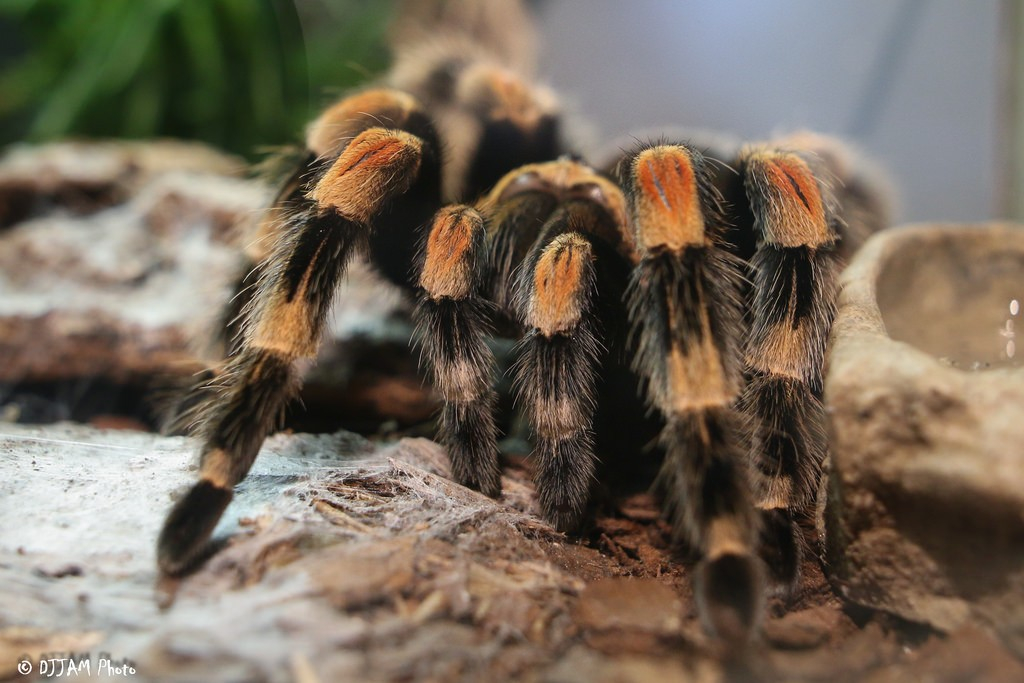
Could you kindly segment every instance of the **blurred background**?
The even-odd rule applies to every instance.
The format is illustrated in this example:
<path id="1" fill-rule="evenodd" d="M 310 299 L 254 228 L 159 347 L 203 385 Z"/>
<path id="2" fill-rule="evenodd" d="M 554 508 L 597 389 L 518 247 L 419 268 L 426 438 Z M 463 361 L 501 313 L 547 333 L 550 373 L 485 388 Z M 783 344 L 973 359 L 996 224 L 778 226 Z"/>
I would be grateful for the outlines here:
<path id="1" fill-rule="evenodd" d="M 177 137 L 201 140 L 253 159 L 263 147 L 293 142 L 324 97 L 370 79 L 388 65 L 381 38 L 393 3 L 346 0 L 115 0 L 77 2 L 64 0 L 0 0 L 0 142 L 40 141 L 66 137 Z"/>
<path id="2" fill-rule="evenodd" d="M 563 95 L 569 108 L 590 124 L 590 137 L 612 140 L 639 129 L 672 124 L 717 129 L 752 139 L 803 127 L 850 138 L 888 169 L 898 189 L 900 221 L 969 221 L 1024 216 L 1021 201 L 1021 96 L 1019 88 L 1022 14 L 1019 0 L 775 0 L 691 1 L 541 0 L 533 2 L 541 32 L 540 75 Z M 193 137 L 256 160 L 264 149 L 297 140 L 304 125 L 326 99 L 383 71 L 389 60 L 381 39 L 394 2 L 347 0 L 119 0 L 76 2 L 63 0 L 0 0 L 0 143 L 68 137 Z"/>

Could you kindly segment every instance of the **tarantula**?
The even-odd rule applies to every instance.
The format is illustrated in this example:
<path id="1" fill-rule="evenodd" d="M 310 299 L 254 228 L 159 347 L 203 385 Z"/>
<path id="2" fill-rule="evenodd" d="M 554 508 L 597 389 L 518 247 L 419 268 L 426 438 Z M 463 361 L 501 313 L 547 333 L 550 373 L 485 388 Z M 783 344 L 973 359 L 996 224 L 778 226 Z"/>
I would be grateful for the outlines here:
<path id="1" fill-rule="evenodd" d="M 518 397 L 532 427 L 537 495 L 544 515 L 561 530 L 578 528 L 601 463 L 624 462 L 626 471 L 653 453 L 660 459 L 656 481 L 678 536 L 701 557 L 695 574 L 699 612 L 711 633 L 741 640 L 758 629 L 767 583 L 760 554 L 772 555 L 771 576 L 783 586 L 796 582 L 801 548 L 794 520 L 816 500 L 827 450 L 821 399 L 823 358 L 836 295 L 836 274 L 845 255 L 884 221 L 881 202 L 838 143 L 809 135 L 743 146 L 675 139 L 639 143 L 599 170 L 567 152 L 555 97 L 523 76 L 507 43 L 488 41 L 488 30 L 524 20 L 512 3 L 482 4 L 503 18 L 475 24 L 428 1 L 400 24 L 396 64 L 384 84 L 351 94 L 326 109 L 307 131 L 304 155 L 257 229 L 269 251 L 252 254 L 255 267 L 239 280 L 237 302 L 223 317 L 228 348 L 225 371 L 199 395 L 203 442 L 199 480 L 172 509 L 159 539 L 159 566 L 169 575 L 184 573 L 197 561 L 219 518 L 299 385 L 297 361 L 315 356 L 334 294 L 354 253 L 364 253 L 381 272 L 416 296 L 417 340 L 427 374 L 444 400 L 437 428 L 457 481 L 495 498 L 501 491 L 493 352 L 486 342 L 494 334 L 521 339 L 513 374 Z"/>

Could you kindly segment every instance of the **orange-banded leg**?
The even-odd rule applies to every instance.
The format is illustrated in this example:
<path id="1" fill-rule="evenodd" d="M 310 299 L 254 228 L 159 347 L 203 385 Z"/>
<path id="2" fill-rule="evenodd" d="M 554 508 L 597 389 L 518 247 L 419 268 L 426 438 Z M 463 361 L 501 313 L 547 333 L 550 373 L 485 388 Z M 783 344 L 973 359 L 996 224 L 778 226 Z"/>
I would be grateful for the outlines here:
<path id="1" fill-rule="evenodd" d="M 270 265 L 274 248 L 310 211 L 311 201 L 308 195 L 330 170 L 352 139 L 371 129 L 390 129 L 405 132 L 425 140 L 436 147 L 436 133 L 430 120 L 415 99 L 405 92 L 377 87 L 345 97 L 326 109 L 308 128 L 304 148 L 286 151 L 267 166 L 292 169 L 283 175 L 275 197 L 250 234 L 244 235 L 245 244 L 232 286 L 232 295 L 223 307 L 212 331 L 211 350 L 226 361 L 242 351 L 249 309 L 264 278 L 263 269 Z M 205 420 L 209 404 L 217 400 L 219 377 L 227 368 L 222 364 L 203 373 L 183 393 L 165 419 L 164 431 L 175 433 L 194 433 Z M 408 255 L 415 240 L 407 240 L 411 246 L 389 261 L 401 261 L 403 270 L 408 271 Z"/>
<path id="2" fill-rule="evenodd" d="M 712 184 L 708 163 L 696 150 L 680 145 L 647 146 L 625 158 L 619 171 L 629 199 L 641 259 L 632 275 L 627 297 L 636 352 L 634 368 L 646 382 L 648 403 L 665 418 L 659 441 L 666 455 L 658 479 L 678 535 L 703 556 L 697 570 L 695 591 L 702 620 L 712 633 L 729 641 L 743 641 L 756 630 L 763 611 L 763 573 L 757 553 L 758 523 L 753 504 L 741 420 L 733 407 L 741 385 L 739 338 L 743 335 L 740 295 L 741 263 L 724 250 L 720 237 L 724 229 L 719 196 Z"/>
<path id="3" fill-rule="evenodd" d="M 266 435 L 275 428 L 289 399 L 293 397 L 299 385 L 293 365 L 298 360 L 315 356 L 334 293 L 353 252 L 367 243 L 378 218 L 382 224 L 395 212 L 408 219 L 409 211 L 395 211 L 407 193 L 420 201 L 424 185 L 429 185 L 434 204 L 422 207 L 420 224 L 425 222 L 440 193 L 436 136 L 418 136 L 402 130 L 370 127 L 352 138 L 308 186 L 302 206 L 288 215 L 270 257 L 261 269 L 261 280 L 245 319 L 243 345 L 230 362 L 205 410 L 199 482 L 171 510 L 158 541 L 158 563 L 167 574 L 182 574 L 196 562 L 232 495 L 232 487 L 246 476 Z M 412 241 L 418 222 L 407 228 Z"/>
<path id="4" fill-rule="evenodd" d="M 291 167 L 290 173 L 284 175 L 273 200 L 244 246 L 246 259 L 235 282 L 235 294 L 222 311 L 220 331 L 226 358 L 235 355 L 241 348 L 244 335 L 245 311 L 250 305 L 261 278 L 259 268 L 267 264 L 274 248 L 284 232 L 295 229 L 294 217 L 309 208 L 310 193 L 315 191 L 324 175 L 331 172 L 346 149 L 353 150 L 352 141 L 358 136 L 366 136 L 371 129 L 403 132 L 426 141 L 436 147 L 436 131 L 420 104 L 409 94 L 389 88 L 373 88 L 344 97 L 329 107 L 309 126 L 305 138 L 305 148 L 288 151 L 274 165 Z M 351 194 L 357 204 L 360 194 L 368 190 L 367 207 L 338 208 L 342 214 L 355 216 L 380 202 L 372 186 L 386 186 L 390 183 L 383 176 L 374 181 L 373 174 L 365 174 L 368 186 Z M 365 159 L 349 154 L 349 162 L 377 165 L 386 162 L 387 144 L 381 144 L 380 149 Z M 324 185 L 320 192 L 328 191 L 331 185 Z"/>
<path id="5" fill-rule="evenodd" d="M 559 231 L 572 224 L 573 209 L 586 211 L 582 202 L 573 202 L 556 213 L 545 232 L 522 266 L 516 284 L 515 300 L 521 322 L 527 332 L 520 345 L 520 354 L 514 367 L 516 392 L 533 430 L 534 479 L 542 512 L 558 529 L 569 531 L 577 527 L 587 504 L 595 468 L 593 418 L 596 407 L 597 367 L 601 348 L 593 308 L 596 280 L 593 246 L 584 234 Z"/>
<path id="6" fill-rule="evenodd" d="M 438 428 L 440 441 L 447 447 L 453 477 L 460 483 L 493 497 L 500 495 L 501 487 L 495 418 L 496 393 L 493 387 L 495 359 L 486 342 L 491 328 L 489 317 L 490 306 L 482 296 L 487 266 L 487 243 L 483 219 L 477 211 L 466 205 L 444 208 L 436 215 L 425 244 L 419 283 L 423 293 L 414 314 L 417 328 L 417 343 L 421 350 L 421 362 L 444 400 Z"/>
<path id="7" fill-rule="evenodd" d="M 830 189 L 816 177 L 812 159 L 793 152 L 754 147 L 744 150 L 739 162 L 754 220 L 757 250 L 751 261 L 753 292 L 750 307 L 751 328 L 745 350 L 748 382 L 739 406 L 749 416 L 752 430 L 751 453 L 757 478 L 756 504 L 764 511 L 765 549 L 774 554 L 772 565 L 777 582 L 791 591 L 798 580 L 802 547 L 794 515 L 815 502 L 827 449 L 824 411 L 821 399 L 823 361 L 827 339 L 835 311 L 836 283 L 839 265 L 836 249 L 839 237 Z"/>
<path id="8" fill-rule="evenodd" d="M 174 434 L 193 434 L 207 416 L 210 403 L 219 400 L 218 379 L 226 370 L 229 359 L 235 356 L 243 349 L 246 312 L 252 305 L 261 277 L 262 268 L 268 264 L 269 251 L 285 223 L 297 215 L 302 215 L 308 202 L 303 193 L 306 180 L 316 172 L 316 166 L 320 163 L 312 152 L 306 151 L 286 182 L 280 187 L 273 203 L 265 210 L 239 259 L 230 297 L 224 305 L 210 332 L 208 351 L 222 362 L 201 372 L 180 395 L 166 416 L 162 432 Z"/>

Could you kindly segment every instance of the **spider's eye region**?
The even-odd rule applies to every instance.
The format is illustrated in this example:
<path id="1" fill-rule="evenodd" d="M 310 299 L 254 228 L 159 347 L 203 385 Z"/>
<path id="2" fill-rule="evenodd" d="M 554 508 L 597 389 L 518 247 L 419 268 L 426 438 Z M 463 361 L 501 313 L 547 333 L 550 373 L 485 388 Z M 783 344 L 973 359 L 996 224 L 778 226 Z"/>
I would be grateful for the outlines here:
<path id="1" fill-rule="evenodd" d="M 497 200 L 503 202 L 511 198 L 524 193 L 533 191 L 550 192 L 552 187 L 549 181 L 544 178 L 537 172 L 531 171 L 519 175 L 507 183 Z"/>
<path id="2" fill-rule="evenodd" d="M 609 201 L 603 189 L 596 183 L 586 182 L 576 184 L 570 187 L 567 193 L 568 198 L 585 199 L 594 202 L 603 206 L 608 206 Z"/>

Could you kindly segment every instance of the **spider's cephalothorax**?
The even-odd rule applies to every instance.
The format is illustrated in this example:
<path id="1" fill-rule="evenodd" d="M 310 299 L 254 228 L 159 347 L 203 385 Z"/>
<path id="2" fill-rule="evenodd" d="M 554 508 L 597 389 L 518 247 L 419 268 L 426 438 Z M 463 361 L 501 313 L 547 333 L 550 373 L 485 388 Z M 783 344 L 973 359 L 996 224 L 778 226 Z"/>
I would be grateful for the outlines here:
<path id="1" fill-rule="evenodd" d="M 170 513 L 158 543 L 163 572 L 179 575 L 195 563 L 233 492 L 298 386 L 297 361 L 315 355 L 335 291 L 350 259 L 357 251 L 416 296 L 417 339 L 426 370 L 444 401 L 438 428 L 456 480 L 494 497 L 501 493 L 493 356 L 487 340 L 496 325 L 521 337 L 513 383 L 532 428 L 537 493 L 543 514 L 560 529 L 574 530 L 582 519 L 601 463 L 640 456 L 654 447 L 660 457 L 657 484 L 679 537 L 702 558 L 696 572 L 699 610 L 710 631 L 740 641 L 757 630 L 766 582 L 760 550 L 767 542 L 773 583 L 795 584 L 801 549 L 794 518 L 816 502 L 826 450 L 821 396 L 821 372 L 840 259 L 881 222 L 880 204 L 834 142 L 807 136 L 736 148 L 699 147 L 683 141 L 640 144 L 602 173 L 563 153 L 553 98 L 515 73 L 499 52 L 446 50 L 444 45 L 463 45 L 473 37 L 462 34 L 409 51 L 416 59 L 398 62 L 388 86 L 358 92 L 329 107 L 309 129 L 303 158 L 258 229 L 268 249 L 249 254 L 258 266 L 238 283 L 243 308 L 226 313 L 226 369 L 196 396 L 204 447 L 199 481 Z M 631 442 L 623 433 L 631 422 L 641 425 Z"/>

